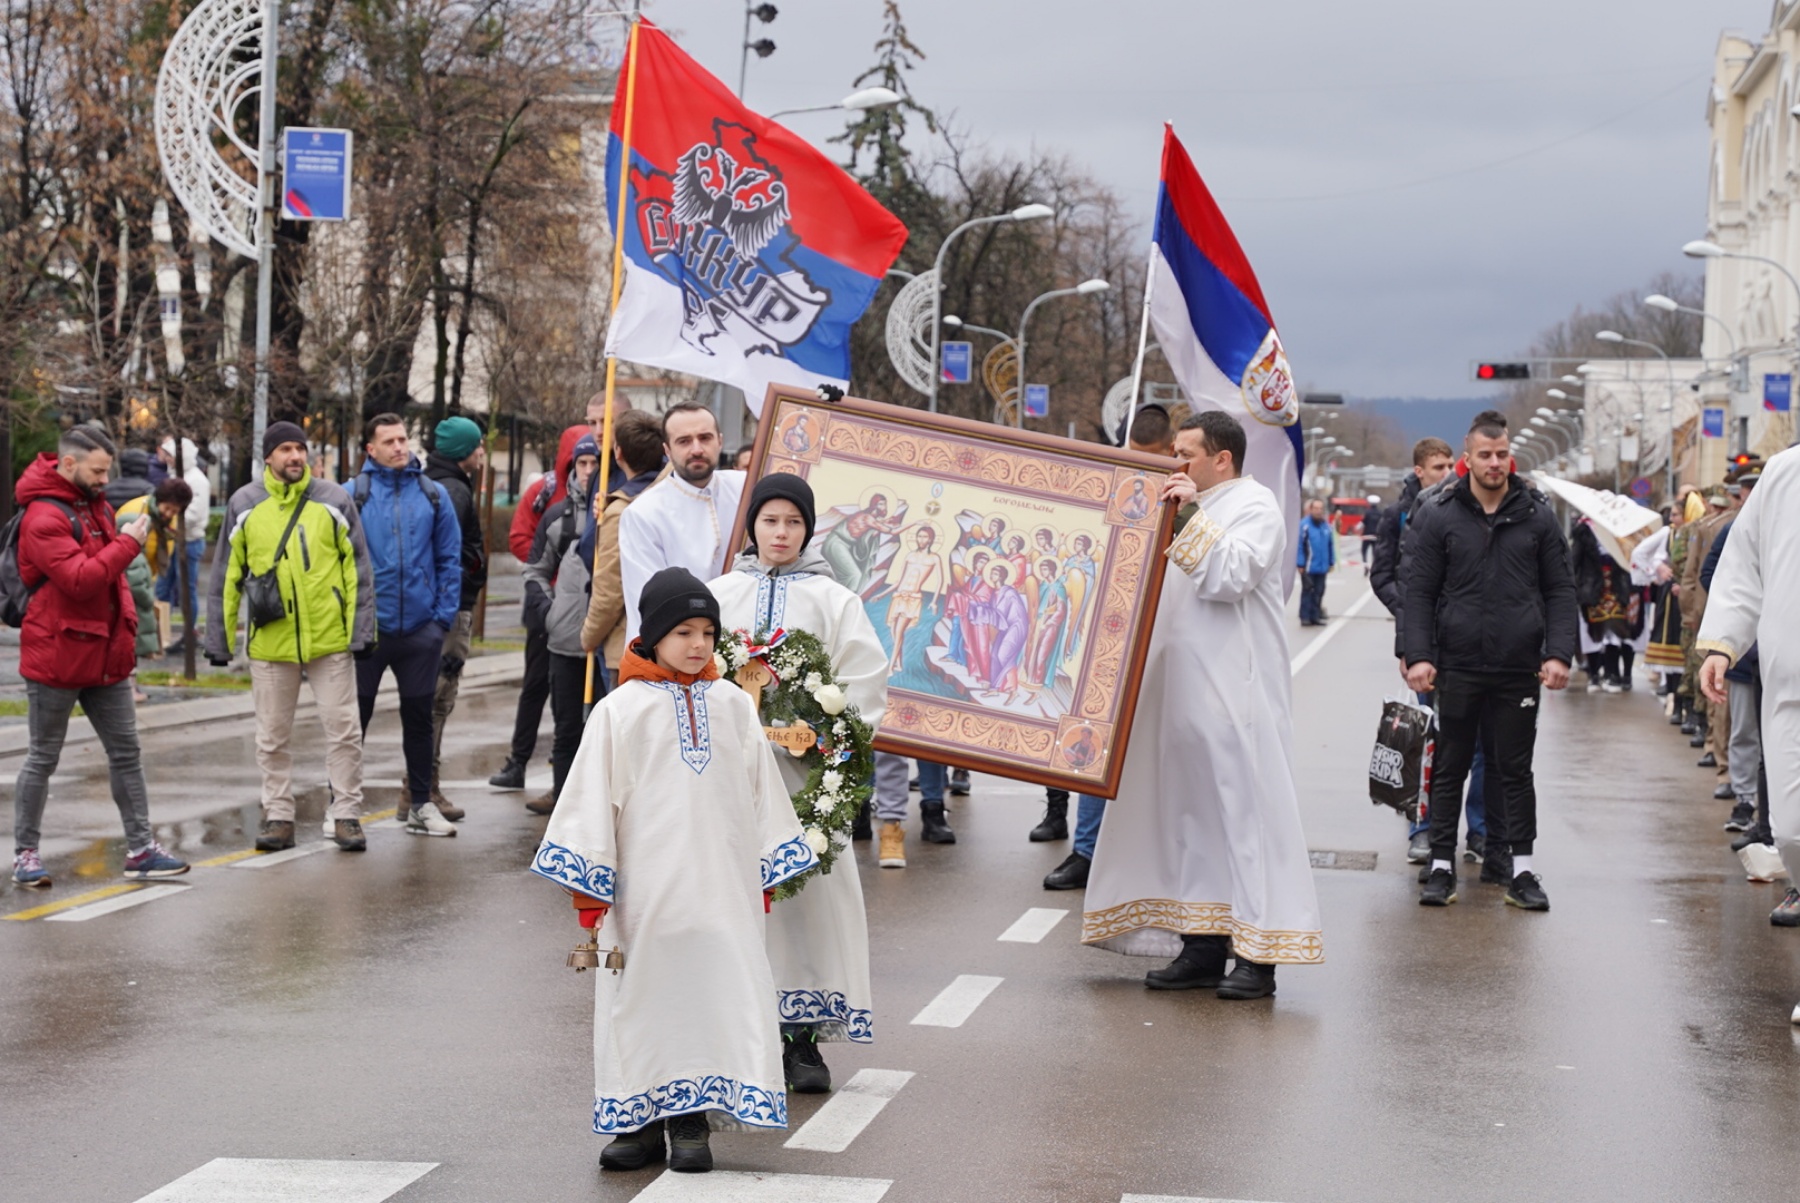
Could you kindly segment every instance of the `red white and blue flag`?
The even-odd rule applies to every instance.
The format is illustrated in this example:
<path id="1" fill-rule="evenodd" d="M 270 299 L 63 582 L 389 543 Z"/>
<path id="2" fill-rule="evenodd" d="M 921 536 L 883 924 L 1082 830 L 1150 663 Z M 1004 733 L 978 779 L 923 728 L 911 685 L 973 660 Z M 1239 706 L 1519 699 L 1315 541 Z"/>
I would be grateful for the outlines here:
<path id="1" fill-rule="evenodd" d="M 1283 348 L 1254 272 L 1228 224 L 1171 127 L 1166 127 L 1150 264 L 1150 320 L 1157 339 L 1182 389 L 1196 407 L 1217 409 L 1237 417 L 1247 429 L 1246 472 L 1274 491 L 1287 518 L 1290 543 L 1296 535 L 1300 514 L 1300 475 L 1303 453 L 1297 393 Z M 1291 589 L 1295 565 L 1290 555 L 1285 562 L 1287 586 Z"/>
<path id="2" fill-rule="evenodd" d="M 608 159 L 608 220 L 617 223 L 620 156 L 627 102 L 631 97 L 630 166 L 624 249 L 626 267 L 623 294 L 608 334 L 607 354 L 741 387 L 752 411 L 759 414 L 769 383 L 811 388 L 822 382 L 847 385 L 851 324 L 864 312 L 907 238 L 907 229 L 837 165 L 789 130 L 745 108 L 726 86 L 646 21 L 638 27 L 635 70 L 622 69 L 610 124 Z"/>

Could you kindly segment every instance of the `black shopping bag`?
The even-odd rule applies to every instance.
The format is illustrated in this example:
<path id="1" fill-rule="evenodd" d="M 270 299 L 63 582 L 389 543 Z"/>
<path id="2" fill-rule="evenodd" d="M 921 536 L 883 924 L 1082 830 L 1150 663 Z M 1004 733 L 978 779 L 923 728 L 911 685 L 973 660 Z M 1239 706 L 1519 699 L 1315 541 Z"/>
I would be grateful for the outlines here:
<path id="1" fill-rule="evenodd" d="M 1392 698 L 1385 701 L 1369 767 L 1370 795 L 1372 804 L 1388 806 L 1401 813 L 1415 815 L 1428 787 L 1435 720 L 1434 712 L 1429 708 L 1407 700 Z"/>

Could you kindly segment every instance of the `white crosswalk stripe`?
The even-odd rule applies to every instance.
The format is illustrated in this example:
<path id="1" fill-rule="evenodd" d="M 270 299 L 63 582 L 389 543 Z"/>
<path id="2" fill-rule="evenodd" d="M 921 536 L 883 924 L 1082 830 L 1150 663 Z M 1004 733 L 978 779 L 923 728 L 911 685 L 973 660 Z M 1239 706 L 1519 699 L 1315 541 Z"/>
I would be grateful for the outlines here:
<path id="1" fill-rule="evenodd" d="M 328 1200 L 332 1203 L 381 1203 L 436 1167 L 437 1163 L 407 1162 L 247 1159 L 223 1158 L 212 1161 L 137 1201 L 140 1203 L 311 1203 Z"/>
<path id="2" fill-rule="evenodd" d="M 1038 943 L 1068 914 L 1068 910 L 1048 908 L 1031 908 L 996 939 L 1001 942 Z"/>
<path id="3" fill-rule="evenodd" d="M 185 892 L 190 887 L 183 885 L 157 883 L 143 888 L 120 894 L 88 904 L 43 917 L 43 922 L 81 922 L 164 898 L 172 897 Z"/>
<path id="4" fill-rule="evenodd" d="M 664 1173 L 635 1197 L 635 1203 L 879 1203 L 892 1184 L 892 1180 L 864 1179 L 808 1175 L 715 1171 L 702 1175 Z"/>
<path id="5" fill-rule="evenodd" d="M 226 867 L 233 869 L 265 869 L 324 851 L 336 845 L 328 843 L 318 842 L 298 845 L 296 847 L 232 862 Z"/>
<path id="6" fill-rule="evenodd" d="M 989 995 L 1003 982 L 1004 978 L 975 975 L 960 975 L 911 1020 L 911 1025 L 950 1027 L 960 1027 Z"/>
<path id="7" fill-rule="evenodd" d="M 785 1142 L 785 1147 L 820 1152 L 843 1152 L 913 1076 L 912 1072 L 864 1068 L 837 1089 L 821 1109 Z"/>

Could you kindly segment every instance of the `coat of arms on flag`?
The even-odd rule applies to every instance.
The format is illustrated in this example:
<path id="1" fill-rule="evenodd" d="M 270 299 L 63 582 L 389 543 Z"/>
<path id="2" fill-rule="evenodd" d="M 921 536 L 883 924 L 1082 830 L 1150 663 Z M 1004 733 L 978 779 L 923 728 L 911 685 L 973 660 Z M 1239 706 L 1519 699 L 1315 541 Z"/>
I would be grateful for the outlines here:
<path id="1" fill-rule="evenodd" d="M 768 384 L 847 384 L 849 327 L 862 314 L 907 238 L 907 229 L 825 156 L 781 126 L 752 112 L 658 29 L 646 22 L 639 27 L 636 66 L 622 72 L 613 111 L 608 160 L 608 215 L 618 213 L 619 164 L 627 105 L 633 109 L 624 236 L 625 290 L 608 336 L 608 355 L 737 385 L 758 413 Z"/>

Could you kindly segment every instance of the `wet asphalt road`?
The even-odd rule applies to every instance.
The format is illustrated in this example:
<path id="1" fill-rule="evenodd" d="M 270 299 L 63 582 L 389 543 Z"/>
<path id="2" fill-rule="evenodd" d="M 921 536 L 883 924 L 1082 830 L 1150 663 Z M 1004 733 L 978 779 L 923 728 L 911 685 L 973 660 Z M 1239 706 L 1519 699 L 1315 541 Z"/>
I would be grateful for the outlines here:
<path id="1" fill-rule="evenodd" d="M 1364 774 L 1380 698 L 1397 687 L 1387 618 L 1372 604 L 1336 622 L 1296 676 L 1297 769 L 1312 848 L 1379 853 L 1374 871 L 1319 870 L 1327 964 L 1282 970 L 1275 1000 L 1245 1003 L 1143 990 L 1145 963 L 1077 946 L 1080 896 L 1039 887 L 1068 845 L 1026 843 L 1042 791 L 984 777 L 954 812 L 956 847 L 909 844 L 909 869 L 883 872 L 859 845 L 874 951 L 877 1043 L 825 1049 L 840 1084 L 864 1066 L 913 1074 L 842 1153 L 785 1149 L 781 1135 L 715 1135 L 721 1168 L 891 1181 L 884 1200 L 1056 1200 L 1115 1203 L 1128 1194 L 1312 1203 L 1390 1200 L 1789 1199 L 1800 1195 L 1800 1156 L 1792 1134 L 1800 1043 L 1786 1019 L 1800 995 L 1800 935 L 1766 923 L 1779 887 L 1746 884 L 1719 826 L 1726 809 L 1647 695 L 1567 694 L 1546 701 L 1539 747 L 1540 866 L 1554 911 L 1523 915 L 1465 873 L 1461 902 L 1443 912 L 1419 909 L 1401 821 L 1367 802 Z M 511 795 L 468 784 L 451 790 L 470 812 L 457 840 L 423 839 L 377 824 L 363 857 L 328 850 L 261 869 L 197 867 L 182 890 L 85 922 L 0 922 L 0 1198 L 132 1203 L 218 1157 L 436 1163 L 394 1200 L 627 1200 L 654 1183 L 656 1174 L 599 1175 L 589 1122 L 592 984 L 561 963 L 577 932 L 561 892 L 523 872 L 543 826 Z M 247 720 L 160 732 L 149 762 L 158 831 L 196 861 L 247 848 L 257 790 Z M 114 884 L 119 851 L 98 748 L 71 749 L 45 822 L 55 891 L 0 894 L 2 914 Z M 453 723 L 445 779 L 474 782 L 496 768 L 512 717 L 510 687 L 468 691 Z M 907 1022 L 960 974 L 1003 978 L 959 1028 Z M 388 712 L 370 733 L 371 807 L 391 806 L 399 767 L 397 719 Z M 996 940 L 1031 907 L 1069 910 L 1039 944 Z M 781 1198 L 836 1200 L 832 1185 L 785 1182 Z M 8 818 L 17 757 L 0 758 L 0 818 Z M 318 764 L 315 719 L 301 714 L 301 765 Z M 1333 612 L 1352 611 L 1361 580 L 1333 580 Z M 822 1099 L 793 1097 L 791 1132 L 817 1112 Z M 1293 630 L 1296 656 L 1321 632 Z"/>

